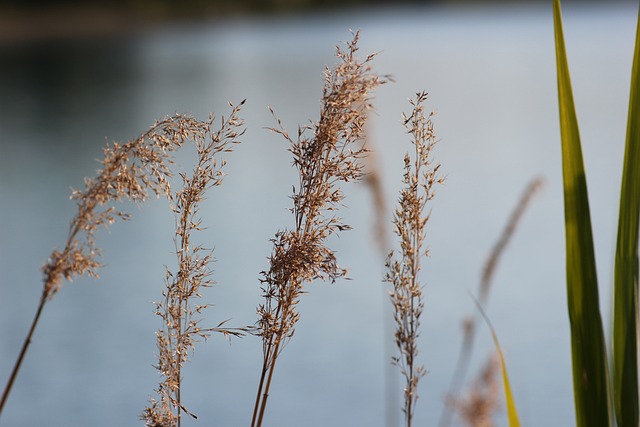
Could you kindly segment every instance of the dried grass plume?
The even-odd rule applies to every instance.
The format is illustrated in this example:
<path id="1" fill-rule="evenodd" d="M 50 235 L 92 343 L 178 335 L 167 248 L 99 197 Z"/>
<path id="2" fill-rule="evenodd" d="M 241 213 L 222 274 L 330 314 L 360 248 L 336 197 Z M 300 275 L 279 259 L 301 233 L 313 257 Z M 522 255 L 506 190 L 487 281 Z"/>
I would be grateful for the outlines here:
<path id="1" fill-rule="evenodd" d="M 146 132 L 136 139 L 123 144 L 114 143 L 105 147 L 102 167 L 94 178 L 85 178 L 85 191 L 73 190 L 72 197 L 77 203 L 77 212 L 71 222 L 66 243 L 62 250 L 54 249 L 43 268 L 43 288 L 38 307 L 30 328 L 3 394 L 0 409 L 1 413 L 30 343 L 45 304 L 60 290 L 65 280 L 69 281 L 78 276 L 87 275 L 97 278 L 100 265 L 100 250 L 97 244 L 96 233 L 112 224 L 118 219 L 128 220 L 130 215 L 115 208 L 116 203 L 131 200 L 137 203 L 142 203 L 152 194 L 159 196 L 168 196 L 171 192 L 168 179 L 171 175 L 171 153 L 187 142 L 206 132 L 209 125 L 193 118 L 181 115 L 175 115 L 157 122 Z"/>
<path id="2" fill-rule="evenodd" d="M 294 165 L 299 173 L 299 181 L 292 194 L 294 224 L 292 228 L 278 231 L 275 236 L 268 270 L 263 272 L 261 277 L 264 301 L 258 308 L 258 329 L 263 341 L 263 363 L 252 420 L 252 426 L 261 426 L 276 360 L 287 341 L 291 338 L 300 315 L 296 308 L 305 284 L 317 279 L 333 281 L 345 275 L 346 271 L 338 266 L 334 252 L 326 245 L 327 239 L 337 232 L 349 229 L 335 213 L 345 197 L 338 183 L 360 180 L 363 169 L 362 159 L 368 151 L 362 144 L 367 110 L 371 108 L 371 92 L 386 80 L 372 72 L 370 64 L 375 55 L 370 55 L 362 62 L 357 57 L 359 33 L 343 49 L 338 46 L 336 54 L 340 62 L 335 68 L 325 70 L 325 82 L 319 120 L 312 125 L 300 128 L 296 139 L 291 138 L 278 119 L 278 127 L 273 130 L 283 136 L 289 143 Z"/>
<path id="3" fill-rule="evenodd" d="M 232 145 L 237 144 L 242 133 L 243 121 L 237 116 L 244 101 L 232 109 L 228 118 L 222 117 L 219 131 L 211 131 L 215 119 L 211 118 L 202 132 L 193 136 L 197 152 L 197 162 L 190 177 L 181 173 L 182 189 L 168 195 L 170 206 L 175 216 L 176 231 L 174 239 L 178 268 L 177 272 L 173 273 L 167 269 L 162 301 L 156 304 L 156 314 L 162 318 L 163 328 L 157 332 L 158 358 L 157 368 L 163 380 L 157 390 L 160 400 L 152 400 L 143 413 L 143 418 L 148 426 L 159 427 L 169 427 L 180 426 L 183 412 L 197 418 L 182 405 L 181 396 L 182 370 L 189 358 L 198 340 L 205 339 L 213 332 L 220 332 L 226 335 L 241 335 L 247 330 L 223 328 L 221 324 L 214 328 L 205 328 L 200 326 L 202 312 L 207 306 L 194 303 L 201 295 L 201 290 L 212 285 L 211 273 L 212 251 L 194 242 L 193 233 L 203 230 L 202 222 L 199 216 L 199 204 L 204 200 L 208 189 L 221 185 L 224 177 L 222 170 L 225 163 L 216 158 L 222 153 L 231 151 Z"/>
<path id="4" fill-rule="evenodd" d="M 405 379 L 403 409 L 406 425 L 411 426 L 418 395 L 418 383 L 420 378 L 425 375 L 424 367 L 417 362 L 418 350 L 417 340 L 420 333 L 420 317 L 424 309 L 423 286 L 419 276 L 422 258 L 428 256 L 428 250 L 424 244 L 426 233 L 425 227 L 430 217 L 426 207 L 435 195 L 435 185 L 444 183 L 444 178 L 439 174 L 440 165 L 432 161 L 432 150 L 437 143 L 431 119 L 434 113 L 425 115 L 423 103 L 427 100 L 427 93 L 421 91 L 410 103 L 413 109 L 409 116 L 403 115 L 404 124 L 412 138 L 414 149 L 413 159 L 408 153 L 404 159 L 404 177 L 398 206 L 394 214 L 395 233 L 400 239 L 400 250 L 398 255 L 392 251 L 387 258 L 386 266 L 388 271 L 385 276 L 385 282 L 391 283 L 393 288 L 390 293 L 396 327 L 394 339 L 400 355 L 392 358 L 392 362 L 399 367 Z"/>

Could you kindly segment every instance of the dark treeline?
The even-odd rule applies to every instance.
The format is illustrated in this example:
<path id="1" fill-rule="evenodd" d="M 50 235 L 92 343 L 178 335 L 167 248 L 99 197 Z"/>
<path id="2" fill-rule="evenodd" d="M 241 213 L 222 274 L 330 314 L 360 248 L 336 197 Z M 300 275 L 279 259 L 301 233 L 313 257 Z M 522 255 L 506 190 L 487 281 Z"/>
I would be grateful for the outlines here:
<path id="1" fill-rule="evenodd" d="M 235 13 L 245 13 L 249 12 L 262 13 L 347 7 L 395 5 L 400 3 L 407 4 L 454 4 L 461 3 L 472 4 L 501 3 L 527 3 L 545 0 L 413 0 L 0 0 L 0 8 L 23 11 L 46 10 L 65 8 L 87 8 L 123 11 L 131 11 L 156 15 L 168 13 L 180 15 L 188 15 L 196 13 L 203 13 L 207 14 L 224 12 Z"/>

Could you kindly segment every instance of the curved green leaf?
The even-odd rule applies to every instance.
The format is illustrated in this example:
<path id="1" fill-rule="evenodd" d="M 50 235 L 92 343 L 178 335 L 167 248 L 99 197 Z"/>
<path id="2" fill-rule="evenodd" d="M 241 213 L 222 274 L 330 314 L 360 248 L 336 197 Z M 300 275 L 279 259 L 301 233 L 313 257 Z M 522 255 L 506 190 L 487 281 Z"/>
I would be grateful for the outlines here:
<path id="1" fill-rule="evenodd" d="M 638 353 L 637 349 L 638 319 L 638 238 L 640 215 L 640 79 L 639 71 L 640 50 L 640 16 L 637 30 L 631 84 L 624 166 L 622 180 L 615 265 L 614 294 L 613 345 L 613 384 L 614 404 L 619 427 L 635 427 L 639 426 L 638 393 Z"/>
<path id="2" fill-rule="evenodd" d="M 506 365 L 505 359 L 494 328 L 479 301 L 472 295 L 471 295 L 482 317 L 489 328 L 499 357 L 503 382 L 509 427 L 520 427 L 520 423 L 508 375 Z"/>
<path id="3" fill-rule="evenodd" d="M 605 344 L 599 305 L 595 258 L 584 166 L 564 41 L 560 4 L 559 0 L 554 0 L 553 6 L 557 67 L 565 208 L 566 260 L 567 290 L 571 335 L 574 394 L 576 417 L 578 427 L 588 426 L 599 427 L 609 426 L 611 422 L 609 401 L 608 376 Z"/>
<path id="4" fill-rule="evenodd" d="M 500 360 L 503 383 L 509 426 L 512 427 L 520 427 L 520 423 L 517 412 L 513 395 L 508 377 L 505 359 L 497 338 L 497 336 L 494 330 L 490 325 L 492 335 Z"/>

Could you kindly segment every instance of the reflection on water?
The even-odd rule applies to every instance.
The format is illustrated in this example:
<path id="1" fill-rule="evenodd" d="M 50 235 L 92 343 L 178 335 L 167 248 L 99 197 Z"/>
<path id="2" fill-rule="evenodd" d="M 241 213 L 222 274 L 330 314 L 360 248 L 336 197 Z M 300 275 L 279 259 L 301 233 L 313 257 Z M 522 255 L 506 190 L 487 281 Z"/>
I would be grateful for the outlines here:
<path id="1" fill-rule="evenodd" d="M 389 207 L 400 185 L 403 152 L 409 147 L 399 118 L 413 92 L 429 90 L 440 142 L 436 154 L 449 178 L 435 200 L 428 238 L 432 256 L 425 267 L 426 295 L 422 356 L 429 373 L 423 380 L 415 424 L 435 425 L 460 343 L 460 322 L 474 307 L 466 291 L 475 289 L 482 263 L 519 193 L 533 175 L 544 174 L 549 186 L 528 212 L 498 272 L 488 311 L 503 344 L 522 418 L 529 425 L 565 426 L 573 423 L 568 328 L 565 311 L 561 185 L 551 17 L 549 9 L 455 10 L 416 8 L 320 17 L 243 20 L 185 28 L 173 27 L 133 37 L 43 43 L 0 48 L 0 299 L 0 379 L 4 383 L 35 309 L 40 290 L 40 267 L 53 247 L 62 245 L 73 210 L 68 191 L 94 172 L 105 140 L 125 140 L 137 136 L 158 118 L 177 111 L 202 116 L 228 113 L 227 102 L 248 99 L 244 114 L 248 128 L 243 144 L 228 156 L 226 183 L 212 192 L 203 211 L 208 228 L 201 239 L 216 250 L 215 287 L 206 294 L 211 324 L 230 318 L 233 325 L 252 325 L 260 298 L 258 271 L 265 269 L 274 231 L 290 225 L 288 196 L 295 177 L 284 142 L 264 129 L 275 124 L 266 107 L 270 104 L 290 131 L 316 117 L 321 93 L 323 64 L 333 63 L 333 44 L 349 37 L 348 28 L 362 29 L 362 51 L 381 51 L 376 61 L 378 71 L 395 75 L 397 83 L 381 88 L 376 99 L 377 113 L 371 118 L 371 139 L 378 151 Z M 160 299 L 164 265 L 172 266 L 172 217 L 161 200 L 140 208 L 131 207 L 135 219 L 101 235 L 106 265 L 99 281 L 81 279 L 69 285 L 49 304 L 2 420 L 7 425 L 132 425 L 156 386 L 154 330 L 159 326 L 151 302 Z M 387 301 L 381 284 L 382 266 L 371 236 L 372 201 L 365 187 L 349 186 L 345 221 L 355 227 L 333 243 L 353 281 L 312 285 L 300 305 L 302 316 L 296 335 L 283 354 L 268 410 L 272 426 L 385 425 L 384 378 L 390 336 L 384 336 Z M 607 312 L 615 222 L 615 207 L 625 128 L 627 91 L 636 14 L 632 6 L 624 4 L 598 8 L 565 10 L 567 38 L 592 200 L 603 300 Z M 230 346 L 218 336 L 199 346 L 192 364 L 185 371 L 184 400 L 203 422 L 226 426 L 248 425 L 260 365 L 261 345 L 257 339 L 234 340 Z M 482 363 L 493 347 L 486 331 L 478 336 L 474 369 Z"/>

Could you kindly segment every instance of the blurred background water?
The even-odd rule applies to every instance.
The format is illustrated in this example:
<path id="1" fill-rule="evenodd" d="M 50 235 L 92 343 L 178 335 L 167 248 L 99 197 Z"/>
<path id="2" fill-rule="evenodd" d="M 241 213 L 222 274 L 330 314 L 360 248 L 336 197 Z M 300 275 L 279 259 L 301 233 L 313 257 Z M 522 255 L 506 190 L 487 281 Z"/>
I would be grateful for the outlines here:
<path id="1" fill-rule="evenodd" d="M 499 266 L 487 310 L 503 345 L 523 425 L 565 426 L 574 424 L 568 324 L 564 279 L 564 233 L 552 18 L 550 5 L 503 6 L 406 6 L 286 15 L 250 16 L 171 24 L 126 34 L 88 38 L 64 38 L 0 44 L 0 379 L 4 387 L 35 310 L 41 290 L 40 268 L 53 248 L 63 246 L 75 207 L 69 196 L 71 187 L 82 188 L 84 176 L 94 175 L 105 140 L 125 141 L 136 137 L 162 116 L 181 111 L 202 118 L 229 113 L 227 102 L 248 101 L 241 114 L 248 126 L 242 144 L 228 155 L 224 185 L 213 190 L 201 210 L 207 229 L 201 241 L 215 250 L 215 286 L 205 292 L 208 326 L 229 318 L 231 326 L 253 325 L 260 300 L 259 271 L 266 269 L 274 232 L 291 225 L 289 196 L 296 177 L 285 142 L 265 129 L 275 124 L 266 107 L 271 105 L 290 132 L 318 116 L 325 64 L 335 64 L 334 45 L 351 37 L 349 29 L 362 30 L 361 53 L 380 52 L 373 65 L 380 74 L 393 74 L 396 82 L 379 88 L 369 129 L 389 210 L 393 208 L 401 182 L 402 156 L 411 147 L 400 118 L 414 92 L 428 90 L 439 142 L 435 155 L 448 179 L 433 202 L 427 240 L 431 254 L 424 267 L 425 297 L 421 359 L 429 373 L 421 382 L 415 425 L 436 425 L 461 341 L 461 321 L 475 309 L 468 292 L 475 292 L 483 264 L 521 191 L 533 176 L 543 176 L 548 184 L 533 202 Z M 99 235 L 106 265 L 99 280 L 81 279 L 67 285 L 46 308 L 0 424 L 4 426 L 133 426 L 158 383 L 154 332 L 160 325 L 152 304 L 161 298 L 165 266 L 174 269 L 172 215 L 163 201 L 153 201 L 141 207 L 130 206 L 135 218 Z M 372 235 L 375 208 L 366 185 L 349 185 L 343 217 L 355 229 L 330 242 L 352 280 L 312 284 L 300 304 L 301 319 L 296 334 L 279 361 L 267 412 L 267 426 L 386 426 L 400 419 L 401 381 L 396 382 L 398 402 L 388 401 L 384 380 L 392 348 L 383 264 Z M 601 5 L 568 5 L 564 11 L 566 39 L 584 147 L 605 321 L 609 319 L 610 289 L 630 73 L 637 9 L 631 1 Z M 228 342 L 215 335 L 199 345 L 184 373 L 183 402 L 200 420 L 184 419 L 184 425 L 248 426 L 261 365 L 261 342 L 252 336 Z M 488 330 L 481 325 L 470 373 L 474 374 L 492 352 Z M 188 157 L 182 152 L 177 159 L 188 170 Z M 502 410 L 497 425 L 507 424 Z"/>

